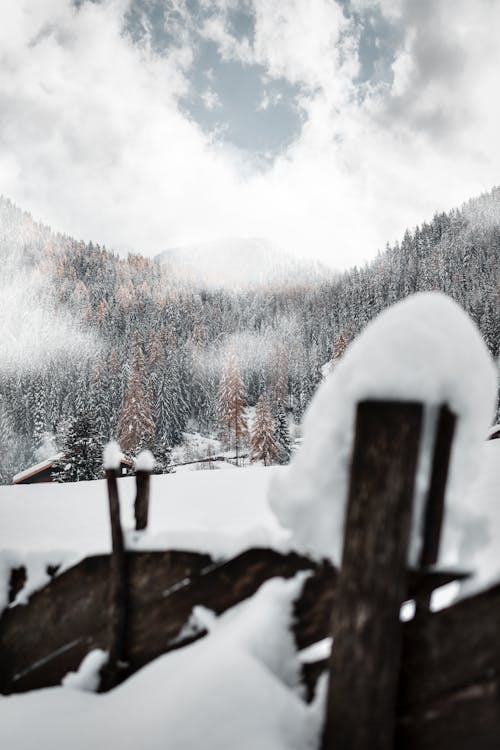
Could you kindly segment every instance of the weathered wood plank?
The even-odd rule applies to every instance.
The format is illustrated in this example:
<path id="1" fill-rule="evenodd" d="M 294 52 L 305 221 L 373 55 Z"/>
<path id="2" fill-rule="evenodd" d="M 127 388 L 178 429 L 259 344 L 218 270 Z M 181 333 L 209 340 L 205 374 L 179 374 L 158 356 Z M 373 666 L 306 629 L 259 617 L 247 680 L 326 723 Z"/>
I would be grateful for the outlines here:
<path id="1" fill-rule="evenodd" d="M 136 530 L 143 530 L 147 528 L 148 522 L 149 507 L 150 487 L 150 472 L 140 470 L 136 470 L 136 496 L 134 505 L 135 527 Z"/>
<path id="2" fill-rule="evenodd" d="M 446 750 L 451 747 L 455 750 L 470 750 L 475 747 L 481 750 L 498 750 L 500 738 L 500 674 L 489 679 L 475 683 L 470 683 L 467 687 L 450 691 L 440 697 L 409 708 L 405 711 L 399 713 L 396 725 L 395 750 Z M 307 701 L 312 700 L 319 677 L 327 672 L 328 660 L 303 664 L 303 680 L 306 687 Z"/>
<path id="3" fill-rule="evenodd" d="M 444 695 L 460 690 L 465 686 L 486 681 L 500 672 L 500 584 L 437 612 L 429 613 L 423 618 L 417 618 L 403 624 L 403 640 L 399 696 L 399 709 L 402 713 L 420 705 L 426 705 Z M 323 639 L 329 632 L 323 626 L 317 630 L 300 619 L 296 625 L 298 629 L 297 639 L 302 648 Z M 317 676 L 325 668 L 326 662 L 316 665 L 305 667 L 307 688 L 313 693 Z M 318 621 L 324 620 L 323 610 Z"/>
<path id="4" fill-rule="evenodd" d="M 126 663 L 127 642 L 126 644 L 127 628 L 128 592 L 127 571 L 127 562 L 120 516 L 120 508 L 117 481 L 117 471 L 113 469 L 106 469 L 106 475 L 112 543 L 112 550 L 109 570 L 110 578 L 109 601 L 109 651 L 108 660 L 101 672 L 101 690 L 107 690 L 115 686 L 120 680 L 120 676 Z"/>
<path id="5" fill-rule="evenodd" d="M 325 724 L 322 742 L 322 750 L 393 750 L 401 642 L 400 607 L 406 596 L 406 562 L 412 512 L 414 481 L 419 447 L 423 408 L 420 403 L 368 402 L 358 403 L 345 528 L 342 564 L 338 579 L 335 605 L 333 609 L 332 626 L 335 642 L 329 669 L 330 675 Z"/>
<path id="6" fill-rule="evenodd" d="M 179 636 L 195 605 L 201 604 L 219 613 L 254 594 L 262 583 L 274 576 L 290 577 L 300 570 L 314 569 L 315 564 L 306 558 L 295 554 L 283 555 L 268 549 L 252 549 L 227 562 L 215 562 L 208 555 L 179 551 L 127 552 L 128 593 L 127 630 L 125 635 L 127 646 L 127 667 L 120 672 L 121 679 L 163 653 L 186 644 L 204 633 Z M 110 555 L 90 557 L 59 575 L 44 588 L 34 593 L 27 605 L 7 609 L 0 619 L 0 692 L 5 694 L 58 684 L 67 672 L 76 669 L 88 651 L 95 648 L 109 649 L 110 589 Z"/>
<path id="7" fill-rule="evenodd" d="M 60 574 L 49 584 L 32 595 L 27 605 L 21 605 L 5 610 L 0 620 L 0 692 L 5 693 L 22 691 L 57 684 L 67 672 L 76 668 L 88 651 L 94 648 L 108 648 L 109 555 L 87 558 L 78 565 Z"/>
<path id="8" fill-rule="evenodd" d="M 440 409 L 437 423 L 431 474 L 427 495 L 423 525 L 423 540 L 420 558 L 420 566 L 424 568 L 436 563 L 438 559 L 442 525 L 444 513 L 444 502 L 448 472 L 456 420 L 455 416 L 445 404 Z M 416 600 L 416 617 L 420 616 L 424 612 L 429 610 L 432 595 L 428 592 L 418 596 Z"/>
<path id="9" fill-rule="evenodd" d="M 429 702 L 448 692 L 488 679 L 493 674 L 500 672 L 500 584 L 472 597 L 463 600 L 450 607 L 406 623 L 404 627 L 403 656 L 401 671 L 400 704 L 403 709 L 412 705 Z"/>
<path id="10" fill-rule="evenodd" d="M 482 682 L 472 683 L 460 690 L 456 690 L 400 716 L 398 720 L 396 735 L 395 750 L 446 750 L 450 747 L 454 750 L 498 750 L 500 743 L 500 676 Z"/>

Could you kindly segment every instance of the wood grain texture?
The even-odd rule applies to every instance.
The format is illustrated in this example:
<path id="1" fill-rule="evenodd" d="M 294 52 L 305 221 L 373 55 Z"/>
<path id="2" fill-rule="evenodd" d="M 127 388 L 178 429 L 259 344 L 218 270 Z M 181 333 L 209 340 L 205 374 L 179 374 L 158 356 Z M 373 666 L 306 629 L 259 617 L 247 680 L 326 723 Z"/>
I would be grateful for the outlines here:
<path id="1" fill-rule="evenodd" d="M 388 402 L 363 402 L 358 404 L 345 527 L 342 566 L 339 574 L 332 623 L 335 644 L 329 667 L 330 678 L 322 750 L 393 750 L 401 644 L 400 606 L 407 596 L 406 562 L 412 513 L 414 485 L 422 422 L 423 409 L 421 404 Z"/>

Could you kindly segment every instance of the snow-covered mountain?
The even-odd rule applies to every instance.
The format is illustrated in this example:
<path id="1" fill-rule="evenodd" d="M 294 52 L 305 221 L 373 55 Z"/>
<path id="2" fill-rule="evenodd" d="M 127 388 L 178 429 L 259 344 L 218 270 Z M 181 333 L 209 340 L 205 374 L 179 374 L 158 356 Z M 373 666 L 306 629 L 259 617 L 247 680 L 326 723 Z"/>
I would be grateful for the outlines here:
<path id="1" fill-rule="evenodd" d="M 331 271 L 317 262 L 300 260 L 284 252 L 267 240 L 259 238 L 244 239 L 240 238 L 228 238 L 215 241 L 168 249 L 157 256 L 155 260 L 169 267 L 174 275 L 180 279 L 191 282 L 197 285 L 211 288 L 244 289 L 287 283 L 300 283 L 327 278 L 332 275 Z"/>

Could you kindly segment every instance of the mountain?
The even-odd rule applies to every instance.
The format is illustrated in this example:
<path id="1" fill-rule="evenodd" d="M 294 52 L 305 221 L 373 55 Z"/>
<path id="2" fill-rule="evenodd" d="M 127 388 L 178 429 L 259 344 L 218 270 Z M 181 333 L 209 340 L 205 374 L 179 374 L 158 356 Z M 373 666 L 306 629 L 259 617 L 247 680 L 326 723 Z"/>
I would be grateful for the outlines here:
<path id="1" fill-rule="evenodd" d="M 180 280 L 201 287 L 212 289 L 220 288 L 238 290 L 281 285 L 285 283 L 313 283 L 332 275 L 331 271 L 319 263 L 298 259 L 282 251 L 265 239 L 228 238 L 210 242 L 168 249 L 157 256 L 156 260 L 163 265 Z"/>
<path id="2" fill-rule="evenodd" d="M 154 424 L 155 432 L 147 438 L 152 451 L 181 443 L 187 428 L 208 435 L 220 434 L 220 383 L 230 357 L 236 358 L 248 405 L 254 406 L 262 394 L 273 411 L 280 401 L 298 423 L 322 377 L 325 363 L 342 350 L 379 312 L 416 291 L 440 290 L 457 301 L 478 326 L 493 357 L 498 357 L 500 341 L 499 320 L 500 187 L 448 213 L 443 213 L 411 231 L 368 264 L 337 275 L 301 265 L 260 241 L 230 241 L 200 250 L 182 251 L 183 261 L 177 261 L 178 249 L 159 262 L 135 254 L 123 259 L 94 243 L 87 244 L 52 232 L 0 197 L 0 256 L 2 260 L 0 324 L 0 481 L 6 481 L 33 461 L 47 431 L 56 434 L 59 449 L 71 420 L 90 414 L 99 441 L 119 435 L 122 404 L 139 402 L 131 391 L 131 382 L 147 403 L 148 425 Z M 242 266 L 249 270 L 253 264 L 252 286 L 226 288 L 220 282 Z M 199 288 L 207 282 L 183 280 L 183 263 L 216 279 L 216 287 Z"/>

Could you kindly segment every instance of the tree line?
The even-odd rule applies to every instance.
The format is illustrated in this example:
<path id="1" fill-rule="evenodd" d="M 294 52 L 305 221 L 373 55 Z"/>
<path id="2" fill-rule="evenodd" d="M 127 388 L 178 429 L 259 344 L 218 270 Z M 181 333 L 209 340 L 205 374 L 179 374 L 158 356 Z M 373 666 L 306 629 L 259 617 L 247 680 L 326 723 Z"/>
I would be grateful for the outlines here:
<path id="1" fill-rule="evenodd" d="M 302 283 L 295 278 L 240 291 L 198 288 L 175 277 L 175 270 L 136 254 L 123 259 L 94 243 L 80 243 L 38 224 L 5 199 L 0 199 L 0 250 L 14 272 L 35 271 L 43 276 L 43 287 L 33 304 L 43 304 L 58 316 L 63 312 L 88 344 L 66 355 L 61 348 L 27 364 L 9 358 L 9 348 L 0 369 L 0 480 L 9 483 L 12 475 L 52 449 L 68 451 L 78 436 L 93 436 L 96 456 L 109 438 L 118 438 L 129 456 L 142 447 L 151 448 L 161 470 L 168 470 L 170 452 L 189 431 L 219 438 L 237 451 L 248 441 L 254 456 L 267 463 L 283 460 L 283 434 L 291 422 L 298 424 L 323 375 L 324 364 L 340 357 L 349 343 L 375 314 L 415 291 L 440 290 L 455 299 L 476 322 L 493 357 L 498 357 L 500 333 L 498 319 L 500 236 L 500 188 L 496 189 L 409 232 L 364 267 Z M 245 432 L 246 407 L 254 409 L 260 438 Z"/>

